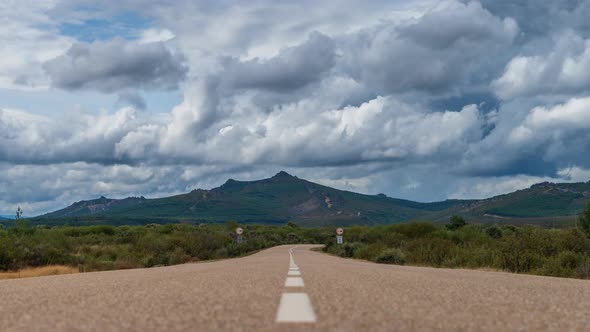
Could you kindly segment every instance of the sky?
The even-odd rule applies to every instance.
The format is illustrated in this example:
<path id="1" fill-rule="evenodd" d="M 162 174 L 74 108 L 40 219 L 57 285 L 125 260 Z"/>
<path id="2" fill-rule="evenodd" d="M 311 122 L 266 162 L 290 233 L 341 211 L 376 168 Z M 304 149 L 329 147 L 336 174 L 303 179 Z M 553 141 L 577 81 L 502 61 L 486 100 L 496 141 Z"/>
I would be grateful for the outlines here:
<path id="1" fill-rule="evenodd" d="M 20 205 L 27 215 L 37 215 L 64 207 L 74 202 L 104 196 L 116 198 L 131 196 L 159 197 L 218 186 L 228 179 L 249 180 L 269 177 L 281 170 L 305 179 L 346 190 L 423 201 L 435 201 L 450 198 L 484 198 L 528 187 L 537 182 L 574 182 L 590 180 L 590 19 L 590 0 L 523 1 L 397 0 L 202 1 L 126 0 L 113 1 L 61 0 L 3 0 L 0 7 L 0 214 L 10 214 Z"/>

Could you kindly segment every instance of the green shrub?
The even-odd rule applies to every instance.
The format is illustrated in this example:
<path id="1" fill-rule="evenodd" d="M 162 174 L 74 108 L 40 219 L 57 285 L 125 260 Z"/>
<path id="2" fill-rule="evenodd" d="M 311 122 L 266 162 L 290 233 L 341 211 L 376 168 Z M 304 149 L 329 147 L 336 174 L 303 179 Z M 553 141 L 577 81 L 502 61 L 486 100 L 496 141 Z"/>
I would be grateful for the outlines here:
<path id="1" fill-rule="evenodd" d="M 180 248 L 176 247 L 174 250 L 169 256 L 168 260 L 168 264 L 173 265 L 186 263 L 190 261 L 191 260 L 191 256 L 186 254 L 185 251 Z"/>
<path id="2" fill-rule="evenodd" d="M 424 237 L 429 235 L 433 233 L 439 229 L 431 223 L 423 222 L 409 222 L 411 223 L 401 224 L 391 226 L 390 230 L 394 232 L 402 234 L 408 238 L 412 239 Z"/>
<path id="3" fill-rule="evenodd" d="M 493 239 L 500 239 L 502 236 L 502 231 L 499 227 L 495 226 L 493 226 L 486 228 L 485 231 L 488 236 Z"/>
<path id="4" fill-rule="evenodd" d="M 449 230 L 453 231 L 459 229 L 463 227 L 467 224 L 463 217 L 455 215 L 451 217 L 449 222 L 445 227 Z"/>
<path id="5" fill-rule="evenodd" d="M 575 274 L 576 277 L 582 279 L 590 279 L 590 256 L 584 256 L 580 261 L 576 269 Z"/>
<path id="6" fill-rule="evenodd" d="M 529 237 L 519 233 L 503 237 L 500 245 L 501 267 L 512 272 L 528 272 L 536 268 L 540 268 L 543 263 L 543 257 L 548 255 L 543 255 L 541 248 L 536 248 L 531 246 L 532 242 Z"/>
<path id="7" fill-rule="evenodd" d="M 455 245 L 452 241 L 440 238 L 421 238 L 407 241 L 402 247 L 403 252 L 405 252 L 409 263 L 414 263 L 422 265 L 430 265 L 439 267 L 451 256 L 451 252 Z"/>
<path id="8" fill-rule="evenodd" d="M 360 251 L 366 248 L 367 246 L 366 244 L 358 242 L 353 242 L 355 243 L 346 243 L 342 245 L 343 249 L 341 257 L 354 257 Z"/>
<path id="9" fill-rule="evenodd" d="M 400 247 L 403 242 L 404 241 L 408 239 L 404 234 L 393 232 L 387 232 L 383 237 L 383 242 L 386 246 L 395 248 Z"/>
<path id="10" fill-rule="evenodd" d="M 590 237 L 590 203 L 588 203 L 585 209 L 581 214 L 579 217 L 579 222 L 583 231 L 585 232 L 588 237 Z"/>
<path id="11" fill-rule="evenodd" d="M 387 249 L 387 247 L 384 243 L 378 242 L 379 243 L 375 243 L 361 247 L 354 253 L 354 258 L 369 260 L 375 260 L 377 256 L 381 254 L 383 251 Z"/>
<path id="12" fill-rule="evenodd" d="M 391 264 L 402 265 L 406 263 L 406 257 L 404 253 L 399 249 L 395 248 L 391 248 L 383 251 L 378 255 L 376 256 L 375 261 L 376 263 L 385 264 Z"/>

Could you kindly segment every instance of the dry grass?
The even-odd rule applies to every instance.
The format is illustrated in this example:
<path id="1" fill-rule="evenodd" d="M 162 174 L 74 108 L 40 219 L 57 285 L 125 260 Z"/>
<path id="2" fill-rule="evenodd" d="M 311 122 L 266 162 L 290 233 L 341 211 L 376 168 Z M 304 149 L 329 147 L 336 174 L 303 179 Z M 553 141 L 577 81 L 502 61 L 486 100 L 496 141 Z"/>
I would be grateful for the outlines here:
<path id="1" fill-rule="evenodd" d="M 79 273 L 78 268 L 68 267 L 70 266 L 54 265 L 49 266 L 30 268 L 26 268 L 16 272 L 0 272 L 0 280 L 5 279 L 11 279 L 24 278 L 64 274 Z"/>

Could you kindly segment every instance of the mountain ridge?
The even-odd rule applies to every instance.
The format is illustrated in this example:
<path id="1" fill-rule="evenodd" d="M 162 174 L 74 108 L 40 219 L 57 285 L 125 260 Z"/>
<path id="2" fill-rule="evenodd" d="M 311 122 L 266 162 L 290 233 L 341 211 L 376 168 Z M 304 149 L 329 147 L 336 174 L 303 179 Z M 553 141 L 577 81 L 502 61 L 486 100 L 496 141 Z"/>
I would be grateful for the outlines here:
<path id="1" fill-rule="evenodd" d="M 272 177 L 253 181 L 242 181 L 230 179 L 220 186 L 209 190 L 195 189 L 187 193 L 161 198 L 129 197 L 122 199 L 112 199 L 102 196 L 97 199 L 76 202 L 68 207 L 34 218 L 38 222 L 62 219 L 79 222 L 97 222 L 115 220 L 119 223 L 184 222 L 190 223 L 238 221 L 282 224 L 291 221 L 304 225 L 349 225 L 354 224 L 365 225 L 395 223 L 417 220 L 442 221 L 455 214 L 464 216 L 468 219 L 484 222 L 501 222 L 545 218 L 567 218 L 578 213 L 590 199 L 590 182 L 570 183 L 554 183 L 546 182 L 535 184 L 528 188 L 490 198 L 472 200 L 450 199 L 443 201 L 426 203 L 389 197 L 383 194 L 371 195 L 336 189 L 302 179 L 282 171 Z"/>

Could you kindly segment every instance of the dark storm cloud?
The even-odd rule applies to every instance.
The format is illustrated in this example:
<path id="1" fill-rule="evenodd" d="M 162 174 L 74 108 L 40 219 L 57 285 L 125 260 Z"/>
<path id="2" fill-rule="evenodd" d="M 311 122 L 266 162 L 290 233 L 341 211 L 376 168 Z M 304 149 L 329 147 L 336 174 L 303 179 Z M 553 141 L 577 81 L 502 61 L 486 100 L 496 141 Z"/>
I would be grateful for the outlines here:
<path id="1" fill-rule="evenodd" d="M 53 86 L 69 90 L 94 90 L 106 93 L 112 93 L 122 89 L 169 90 L 178 88 L 178 84 L 185 79 L 188 68 L 183 63 L 183 57 L 178 54 L 174 54 L 161 43 L 138 44 L 118 38 L 110 41 L 99 41 L 91 43 L 76 43 L 65 54 L 47 62 L 42 66 L 51 79 Z"/>

